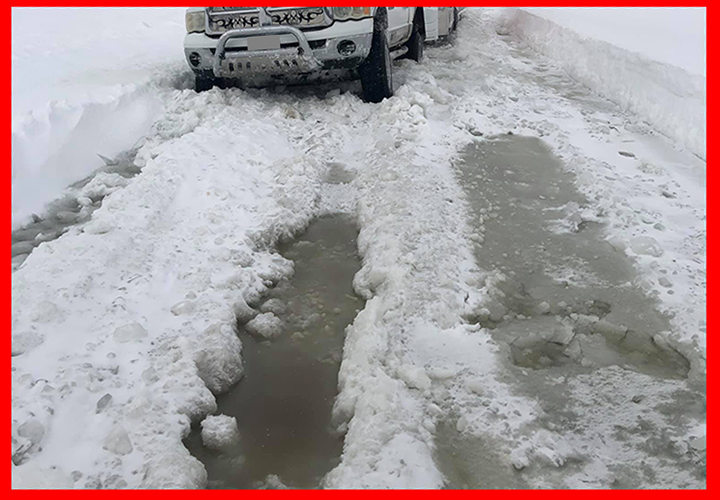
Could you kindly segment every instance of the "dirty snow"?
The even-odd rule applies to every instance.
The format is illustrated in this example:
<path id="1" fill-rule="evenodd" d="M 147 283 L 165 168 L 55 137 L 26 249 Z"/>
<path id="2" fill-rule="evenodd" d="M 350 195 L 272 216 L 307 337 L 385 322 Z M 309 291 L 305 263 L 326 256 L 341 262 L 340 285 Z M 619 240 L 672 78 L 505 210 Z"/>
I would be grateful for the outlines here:
<path id="1" fill-rule="evenodd" d="M 303 230 L 312 218 L 333 211 L 355 211 L 360 229 L 358 247 L 364 265 L 353 281 L 355 290 L 368 301 L 347 331 L 333 420 L 346 435 L 342 463 L 323 479 L 323 487 L 430 488 L 461 485 L 463 468 L 483 486 L 500 477 L 504 486 L 559 487 L 704 487 L 704 452 L 705 425 L 704 400 L 697 400 L 705 375 L 705 163 L 633 116 L 574 82 L 556 65 L 510 34 L 502 35 L 502 11 L 469 9 L 453 42 L 428 48 L 423 66 L 405 60 L 396 66 L 396 96 L 377 105 L 362 103 L 355 84 L 295 90 L 214 90 L 199 94 L 175 84 L 187 75 L 168 57 L 169 78 L 144 91 L 161 103 L 134 161 L 142 171 L 127 182 L 103 176 L 91 187 L 106 196 L 89 221 L 72 227 L 60 238 L 39 244 L 12 275 L 12 470 L 14 487 L 134 488 L 187 488 L 207 485 L 206 469 L 182 445 L 191 427 L 216 411 L 215 398 L 243 378 L 242 347 L 236 333 L 237 321 L 257 317 L 258 333 L 269 332 L 274 313 L 254 311 L 270 288 L 293 272 L 293 264 L 276 253 L 275 246 Z M 509 367 L 507 349 L 478 318 L 503 319 L 498 299 L 503 279 L 474 254 L 486 232 L 476 225 L 455 162 L 468 144 L 510 132 L 542 139 L 576 179 L 575 186 L 588 200 L 588 207 L 570 207 L 557 231 L 569 232 L 588 215 L 606 225 L 607 243 L 623 253 L 639 274 L 637 285 L 669 315 L 672 328 L 654 341 L 680 352 L 693 365 L 689 378 L 663 380 L 612 365 L 571 377 L 534 377 L 533 370 Z M 59 194 L 57 190 L 16 213 L 24 216 Z M 57 187 L 92 172 L 91 164 L 84 172 L 63 173 Z M 563 328 L 545 334 L 548 341 L 566 342 Z M 551 398 L 558 392 L 568 406 L 559 410 Z M 134 141 L 116 145 L 128 150 L 145 131 L 136 130 Z M 281 479 L 268 476 L 267 487 L 283 487 Z M 30 167 L 17 175 L 36 175 Z M 582 425 L 568 420 L 571 412 Z"/>

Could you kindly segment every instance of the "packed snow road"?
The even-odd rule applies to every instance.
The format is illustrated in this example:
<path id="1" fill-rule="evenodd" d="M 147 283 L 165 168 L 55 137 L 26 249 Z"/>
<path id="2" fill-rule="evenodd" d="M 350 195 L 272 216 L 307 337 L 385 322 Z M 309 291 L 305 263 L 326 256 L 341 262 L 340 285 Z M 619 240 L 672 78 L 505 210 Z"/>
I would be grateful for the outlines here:
<path id="1" fill-rule="evenodd" d="M 129 157 L 139 171 L 122 167 L 102 171 L 70 190 L 70 197 L 13 237 L 12 441 L 14 487 L 147 488 L 242 486 L 360 488 L 705 487 L 705 163 L 570 79 L 511 34 L 498 35 L 496 11 L 471 10 L 452 41 L 428 48 L 422 66 L 405 60 L 396 66 L 396 96 L 379 104 L 362 103 L 355 85 L 250 91 L 215 89 L 201 94 L 186 89 L 158 88 L 165 112 Z M 337 397 L 309 422 L 300 408 L 281 408 L 262 392 L 263 372 L 271 384 L 292 383 L 272 363 L 314 366 L 333 382 L 337 372 Z M 359 269 L 348 259 L 346 272 L 330 275 L 330 292 L 315 297 L 302 283 L 327 283 L 312 229 L 329 217 L 349 217 L 358 227 Z M 327 327 L 339 337 L 348 321 L 338 373 L 336 345 L 309 343 Z M 317 446 L 276 436 L 293 429 L 326 440 Z M 305 450 L 329 464 L 325 471 L 303 466 Z M 312 387 L 301 404 L 328 397 Z M 327 233 L 355 238 L 354 227 Z M 205 419 L 222 411 L 232 419 Z M 289 401 L 292 389 L 276 387 Z M 260 345 L 245 332 L 267 339 Z"/>

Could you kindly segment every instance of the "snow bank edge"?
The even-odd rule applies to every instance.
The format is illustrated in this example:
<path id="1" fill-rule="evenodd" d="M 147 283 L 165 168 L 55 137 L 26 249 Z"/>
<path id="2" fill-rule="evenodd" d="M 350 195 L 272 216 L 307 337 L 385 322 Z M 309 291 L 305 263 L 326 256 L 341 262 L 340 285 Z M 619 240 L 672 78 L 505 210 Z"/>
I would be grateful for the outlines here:
<path id="1" fill-rule="evenodd" d="M 595 40 L 521 9 L 510 9 L 504 13 L 501 22 L 505 29 L 516 35 L 537 51 L 555 60 L 573 78 L 624 108 L 635 113 L 648 122 L 659 131 L 683 145 L 699 157 L 706 158 L 706 78 L 671 65 L 653 61 L 641 55 L 603 41 Z"/>

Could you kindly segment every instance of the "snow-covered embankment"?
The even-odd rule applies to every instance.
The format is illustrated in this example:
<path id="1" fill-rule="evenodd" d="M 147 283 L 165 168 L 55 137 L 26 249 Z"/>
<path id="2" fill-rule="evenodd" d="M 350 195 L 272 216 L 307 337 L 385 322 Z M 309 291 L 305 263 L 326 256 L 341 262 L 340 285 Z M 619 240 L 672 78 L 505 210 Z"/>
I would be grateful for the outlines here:
<path id="1" fill-rule="evenodd" d="M 706 154 L 706 101 L 704 9 L 611 9 L 512 9 L 507 11 L 503 27 L 521 38 L 533 48 L 557 61 L 571 77 L 647 121 L 659 131 L 682 144 L 703 159 Z"/>
<path id="2" fill-rule="evenodd" d="M 68 185 L 85 177 L 104 164 L 97 154 L 111 158 L 122 151 L 132 148 L 140 138 L 149 133 L 152 125 L 159 117 L 163 107 L 156 88 L 157 83 L 178 77 L 184 69 L 181 46 L 184 31 L 182 9 L 46 8 L 14 8 L 12 14 L 12 225 L 14 229 L 27 222 L 32 214 L 41 212 L 45 204 L 55 199 Z"/>

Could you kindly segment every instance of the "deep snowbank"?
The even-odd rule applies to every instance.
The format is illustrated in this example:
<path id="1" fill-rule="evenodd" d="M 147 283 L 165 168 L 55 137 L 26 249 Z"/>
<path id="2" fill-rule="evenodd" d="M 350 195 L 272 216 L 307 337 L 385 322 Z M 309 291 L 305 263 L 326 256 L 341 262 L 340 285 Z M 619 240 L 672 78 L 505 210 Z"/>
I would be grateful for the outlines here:
<path id="1" fill-rule="evenodd" d="M 162 110 L 156 83 L 170 83 L 184 71 L 181 47 L 184 30 L 182 9 L 64 8 L 14 8 L 12 14 L 12 227 L 22 225 L 31 214 L 39 211 L 71 183 L 85 177 L 103 164 L 98 154 L 111 158 L 120 152 L 130 148 L 147 132 Z"/>
<path id="2" fill-rule="evenodd" d="M 646 120 L 655 128 L 704 158 L 706 153 L 706 80 L 704 76 L 704 14 L 672 9 L 513 9 L 506 12 L 502 29 L 509 29 L 536 50 L 554 59 L 576 80 Z M 675 22 L 673 29 L 669 28 L 674 18 Z M 682 22 L 676 22 L 679 15 Z"/>

